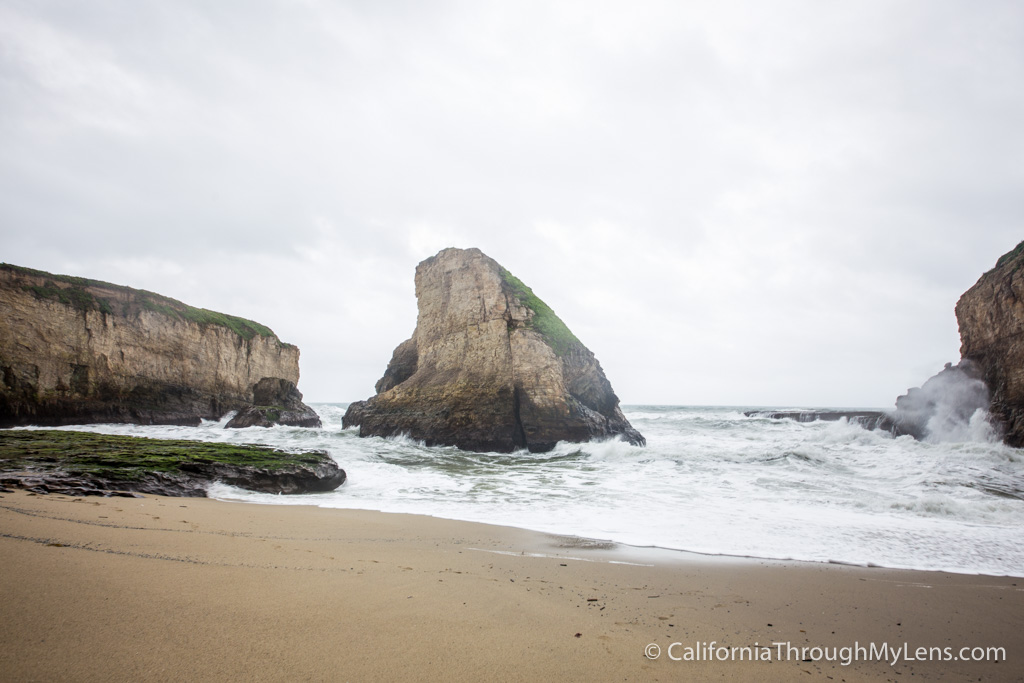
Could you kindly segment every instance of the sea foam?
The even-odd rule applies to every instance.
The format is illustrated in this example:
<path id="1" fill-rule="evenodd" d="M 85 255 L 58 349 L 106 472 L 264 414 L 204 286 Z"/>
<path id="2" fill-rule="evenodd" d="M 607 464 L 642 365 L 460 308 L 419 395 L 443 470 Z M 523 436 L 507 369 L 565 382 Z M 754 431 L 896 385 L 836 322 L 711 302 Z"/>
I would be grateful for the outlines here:
<path id="1" fill-rule="evenodd" d="M 300 496 L 271 496 L 217 485 L 210 493 L 216 498 L 275 504 L 303 504 L 421 514 L 529 528 L 547 532 L 705 553 L 992 574 L 1024 575 L 1024 462 L 1020 452 L 993 440 L 984 418 L 974 419 L 950 441 L 921 441 L 866 429 L 846 421 L 805 423 L 743 416 L 743 408 L 642 406 L 625 409 L 628 420 L 649 440 L 644 449 L 614 439 L 581 444 L 560 443 L 551 453 L 469 453 L 453 448 L 429 448 L 409 438 L 358 438 L 357 431 L 340 429 L 345 404 L 313 404 L 325 426 L 320 429 L 282 427 L 229 430 L 212 421 L 197 427 L 94 425 L 72 428 L 144 436 L 264 444 L 289 450 L 324 449 L 348 472 L 348 482 L 335 492 Z"/>

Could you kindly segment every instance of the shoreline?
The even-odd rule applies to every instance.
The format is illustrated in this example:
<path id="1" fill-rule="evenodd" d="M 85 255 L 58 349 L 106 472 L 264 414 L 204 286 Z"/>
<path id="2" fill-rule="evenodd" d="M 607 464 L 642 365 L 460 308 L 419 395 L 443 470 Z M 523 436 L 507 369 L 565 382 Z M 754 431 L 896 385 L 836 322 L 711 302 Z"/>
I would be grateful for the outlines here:
<path id="1" fill-rule="evenodd" d="M 794 423 L 749 428 L 748 419 L 668 410 L 670 426 L 654 433 L 646 453 L 601 443 L 560 448 L 558 454 L 584 466 L 565 466 L 556 458 L 535 467 L 528 458 L 513 458 L 513 464 L 530 468 L 528 477 L 507 477 L 493 456 L 427 449 L 405 440 L 362 439 L 334 428 L 341 414 L 334 404 L 319 404 L 327 429 L 224 430 L 212 423 L 186 431 L 147 426 L 96 425 L 88 431 L 200 442 L 255 443 L 288 450 L 315 448 L 328 451 L 354 478 L 334 496 L 305 496 L 303 503 L 435 515 L 474 522 L 506 524 L 686 552 L 971 574 L 1023 576 L 1024 552 L 1017 530 L 1023 511 L 1018 502 L 997 494 L 1018 486 L 1004 460 L 1013 455 L 986 447 L 957 444 L 925 447 L 909 439 L 886 439 L 859 428 L 806 428 Z M 688 459 L 674 454 L 673 442 L 653 438 L 670 437 L 676 420 L 703 426 L 707 421 L 733 436 L 713 443 L 714 458 Z M 692 472 L 678 488 L 670 478 L 651 477 L 628 469 L 635 456 L 657 462 L 649 471 Z M 929 490 L 905 464 L 920 458 L 938 470 L 936 490 Z M 209 493 L 223 499 L 278 503 L 280 498 L 213 487 Z M 792 513 L 778 518 L 773 488 L 787 494 Z M 967 474 L 979 450 L 984 474 Z M 690 490 L 707 503 L 695 504 L 675 489 Z M 723 495 L 718 482 L 726 476 L 736 489 Z M 751 499 L 741 507 L 728 501 L 731 495 Z M 484 496 L 460 496 L 466 486 Z M 530 489 L 532 476 L 549 482 Z M 759 447 L 747 453 L 748 437 Z M 574 497 L 561 502 L 559 489 Z M 397 489 L 413 492 L 413 496 L 395 495 Z M 521 505 L 535 497 L 541 505 Z M 698 430 L 704 439 L 714 434 Z M 994 481 L 991 492 L 983 482 Z"/>
<path id="2" fill-rule="evenodd" d="M 387 515 L 404 515 L 501 528 L 554 537 L 579 539 L 595 549 L 599 546 L 613 546 L 622 553 L 633 552 L 639 557 L 649 553 L 657 555 L 664 554 L 664 561 L 671 561 L 672 556 L 681 555 L 680 562 L 698 562 L 705 558 L 709 561 L 767 562 L 788 563 L 800 565 L 818 565 L 911 572 L 937 573 L 968 576 L 1021 579 L 1024 586 L 1024 568 L 1017 574 L 1002 574 L 987 572 L 890 566 L 869 561 L 862 563 L 838 560 L 819 560 L 795 558 L 779 558 L 722 553 L 714 553 L 652 545 L 641 546 L 614 540 L 494 522 L 443 516 L 427 513 L 413 513 L 366 507 L 335 507 L 310 503 L 272 503 L 261 500 L 208 496 L 209 500 L 225 503 L 274 507 L 306 507 L 343 512 L 366 512 Z"/>
<path id="3" fill-rule="evenodd" d="M 804 674 L 837 680 L 880 680 L 914 673 L 940 679 L 1018 680 L 1024 673 L 1024 581 L 1015 578 L 705 555 L 608 544 L 520 529 L 416 515 L 295 505 L 256 505 L 192 498 L 87 499 L 19 492 L 0 494 L 0 567 L 6 580 L 0 588 L 0 667 L 11 680 L 249 679 L 254 680 L 477 680 L 750 679 L 784 681 Z M 830 652 L 871 643 L 893 647 L 1003 647 L 1005 661 L 855 661 L 851 663 L 773 656 L 770 661 L 672 661 L 668 648 L 678 657 L 714 642 L 714 647 L 765 648 L 770 642 Z M 665 653 L 652 661 L 644 652 L 652 643 Z"/>

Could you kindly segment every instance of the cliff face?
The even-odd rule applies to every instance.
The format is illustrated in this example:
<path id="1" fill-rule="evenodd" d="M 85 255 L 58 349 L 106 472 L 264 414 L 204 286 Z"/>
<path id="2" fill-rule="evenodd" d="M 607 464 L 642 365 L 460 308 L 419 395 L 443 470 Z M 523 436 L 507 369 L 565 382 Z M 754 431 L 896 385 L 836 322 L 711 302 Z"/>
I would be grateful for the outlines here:
<path id="1" fill-rule="evenodd" d="M 0 426 L 117 422 L 176 424 L 198 424 L 200 419 L 213 419 L 252 403 L 254 386 L 263 378 L 278 378 L 297 385 L 299 349 L 281 342 L 271 330 L 251 321 L 191 307 L 160 295 L 92 280 L 50 274 L 7 265 L 0 266 Z"/>
<path id="2" fill-rule="evenodd" d="M 594 355 L 573 335 L 559 318 L 526 286 L 478 249 L 447 249 L 419 264 L 416 271 L 417 325 L 412 338 L 398 346 L 372 398 L 352 404 L 344 417 L 344 426 L 360 425 L 360 436 L 407 434 L 430 445 L 454 445 L 467 450 L 508 452 L 522 447 L 534 451 L 548 451 L 560 440 L 576 442 L 619 435 L 635 445 L 646 443 L 620 412 L 618 400 Z"/>
<path id="3" fill-rule="evenodd" d="M 1024 241 L 1012 251 L 1001 257 L 994 268 L 983 275 L 974 286 L 962 295 L 955 307 L 961 339 L 961 356 L 975 363 L 992 394 L 990 412 L 1004 426 L 1006 443 L 1018 447 L 1024 446 Z"/>

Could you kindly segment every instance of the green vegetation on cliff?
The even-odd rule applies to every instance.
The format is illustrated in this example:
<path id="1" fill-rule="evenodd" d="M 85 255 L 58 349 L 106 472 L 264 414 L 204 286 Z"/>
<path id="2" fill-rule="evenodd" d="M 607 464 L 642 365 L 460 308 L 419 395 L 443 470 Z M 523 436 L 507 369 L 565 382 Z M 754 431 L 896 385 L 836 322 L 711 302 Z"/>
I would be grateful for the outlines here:
<path id="1" fill-rule="evenodd" d="M 1012 250 L 999 258 L 994 269 L 997 269 L 1006 265 L 1022 254 L 1024 254 L 1024 240 Z"/>
<path id="2" fill-rule="evenodd" d="M 530 325 L 541 335 L 558 356 L 562 356 L 575 344 L 580 344 L 578 339 L 546 303 L 535 295 L 532 289 L 505 269 L 501 267 L 500 272 L 505 283 L 520 303 L 533 311 L 534 315 L 530 321 Z"/>
<path id="3" fill-rule="evenodd" d="M 76 286 L 60 287 L 48 278 L 43 285 L 33 285 L 25 286 L 24 289 L 34 294 L 36 298 L 54 300 L 81 311 L 97 310 L 110 315 L 113 311 L 109 300 L 95 297 L 88 291 Z"/>
<path id="4" fill-rule="evenodd" d="M 272 471 L 297 465 L 315 466 L 330 459 L 326 454 L 316 452 L 292 454 L 266 447 L 180 440 L 166 440 L 59 430 L 1 430 L 0 435 L 0 471 L 62 472 L 73 475 L 97 475 L 109 480 L 135 481 L 150 473 L 180 474 L 198 465 L 222 464 L 249 467 Z"/>
<path id="5" fill-rule="evenodd" d="M 17 274 L 45 279 L 43 284 L 24 285 L 23 289 L 32 293 L 37 299 L 57 301 L 83 312 L 95 310 L 110 315 L 117 312 L 126 317 L 134 308 L 156 312 L 171 318 L 192 322 L 203 326 L 212 325 L 226 328 L 248 341 L 256 336 L 276 338 L 275 333 L 269 328 L 254 321 L 209 310 L 193 307 L 171 298 L 151 292 L 91 279 L 65 275 L 60 275 L 9 264 L 0 264 L 0 269 Z M 109 292 L 114 298 L 104 297 L 94 290 Z"/>

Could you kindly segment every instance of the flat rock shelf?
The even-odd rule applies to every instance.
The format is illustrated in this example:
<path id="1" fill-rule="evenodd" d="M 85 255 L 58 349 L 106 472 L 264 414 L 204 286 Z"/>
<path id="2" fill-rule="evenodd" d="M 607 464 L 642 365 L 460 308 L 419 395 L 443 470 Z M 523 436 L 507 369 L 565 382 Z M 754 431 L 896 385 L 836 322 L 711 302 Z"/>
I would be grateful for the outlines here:
<path id="1" fill-rule="evenodd" d="M 69 495 L 130 495 L 138 493 L 185 497 L 205 497 L 207 489 L 215 481 L 259 492 L 289 494 L 324 492 L 336 489 L 346 480 L 346 473 L 323 451 L 290 453 L 266 447 L 120 436 L 61 430 L 2 430 L 0 434 L 0 487 L 16 486 L 38 493 L 61 493 Z"/>

